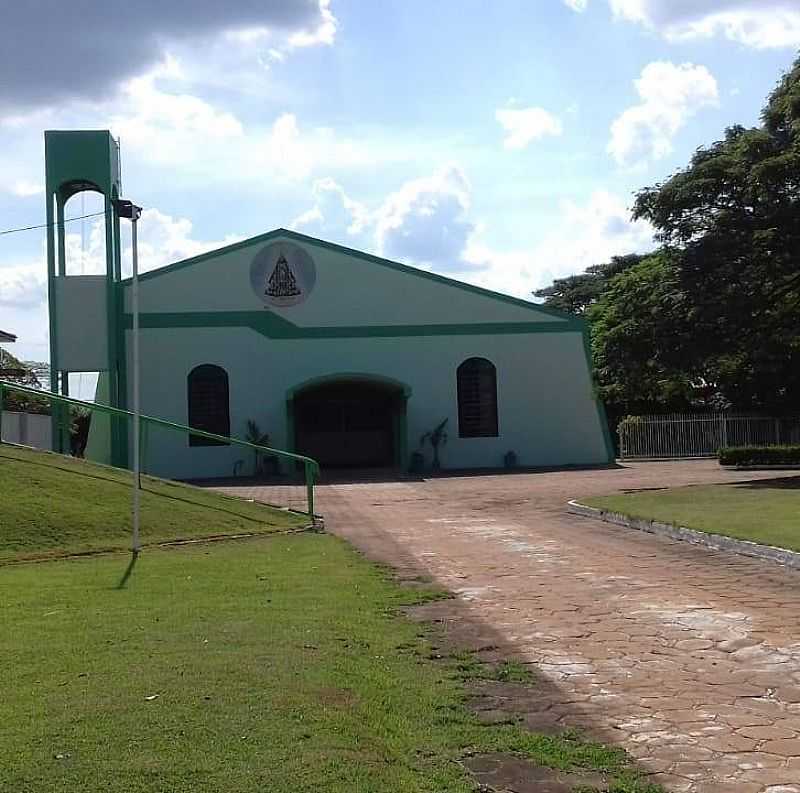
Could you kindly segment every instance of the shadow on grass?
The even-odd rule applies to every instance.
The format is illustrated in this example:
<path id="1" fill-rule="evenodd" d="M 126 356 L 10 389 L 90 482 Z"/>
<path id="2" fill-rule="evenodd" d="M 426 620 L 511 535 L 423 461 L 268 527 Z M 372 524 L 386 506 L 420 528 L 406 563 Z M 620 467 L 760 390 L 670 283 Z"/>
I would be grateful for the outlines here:
<path id="1" fill-rule="evenodd" d="M 800 476 L 793 476 L 755 480 L 750 480 L 742 482 L 727 482 L 722 484 L 727 487 L 732 487 L 736 489 L 770 489 L 793 490 L 800 490 Z"/>
<path id="2" fill-rule="evenodd" d="M 120 590 L 125 589 L 129 580 L 132 575 L 141 551 L 133 550 L 131 554 L 131 558 L 124 572 L 122 577 L 114 589 Z"/>

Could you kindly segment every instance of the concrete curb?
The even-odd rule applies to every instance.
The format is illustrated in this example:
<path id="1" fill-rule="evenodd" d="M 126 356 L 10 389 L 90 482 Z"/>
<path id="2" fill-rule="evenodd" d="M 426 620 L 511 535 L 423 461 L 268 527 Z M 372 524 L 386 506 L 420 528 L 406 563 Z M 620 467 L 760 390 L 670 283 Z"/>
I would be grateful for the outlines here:
<path id="1" fill-rule="evenodd" d="M 800 569 L 800 553 L 781 548 L 764 545 L 753 542 L 676 526 L 646 519 L 634 518 L 623 514 L 584 505 L 572 499 L 566 508 L 569 513 L 595 519 L 662 536 L 679 541 L 688 542 L 715 550 L 731 552 L 780 564 L 796 569 Z"/>
<path id="2" fill-rule="evenodd" d="M 740 471 L 793 471 L 800 470 L 800 465 L 765 465 L 721 465 L 721 468 L 725 470 Z"/>

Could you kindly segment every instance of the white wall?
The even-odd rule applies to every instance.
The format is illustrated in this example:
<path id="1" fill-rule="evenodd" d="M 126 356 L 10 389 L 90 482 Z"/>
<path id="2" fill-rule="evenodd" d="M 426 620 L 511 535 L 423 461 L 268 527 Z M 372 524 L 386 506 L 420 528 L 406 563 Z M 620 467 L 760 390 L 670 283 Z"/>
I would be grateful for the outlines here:
<path id="1" fill-rule="evenodd" d="M 2 411 L 2 441 L 19 444 L 47 450 L 52 449 L 51 417 L 47 415 Z"/>
<path id="2" fill-rule="evenodd" d="M 408 405 L 408 453 L 418 448 L 420 436 L 448 416 L 449 440 L 441 455 L 444 468 L 502 466 L 505 453 L 514 449 L 522 466 L 538 466 L 606 463 L 607 454 L 580 333 L 558 333 L 380 338 L 272 340 L 246 328 L 142 329 L 141 348 L 143 363 L 142 412 L 187 424 L 186 376 L 197 364 L 210 363 L 225 367 L 229 377 L 232 435 L 243 436 L 247 419 L 255 420 L 277 448 L 289 448 L 286 397 L 288 389 L 313 378 L 340 373 L 379 374 L 405 383 L 413 390 Z M 473 356 L 487 357 L 497 367 L 499 438 L 458 438 L 456 370 L 461 361 Z M 189 447 L 187 436 L 162 429 L 153 431 L 149 440 L 150 472 L 175 477 L 230 476 L 236 459 L 250 460 L 246 451 L 232 447 Z"/>
<path id="3" fill-rule="evenodd" d="M 141 281 L 140 303 L 142 314 L 233 311 L 273 313 L 303 328 L 471 325 L 476 333 L 385 337 L 351 335 L 346 338 L 270 339 L 247 327 L 146 328 L 141 331 L 142 412 L 187 424 L 186 377 L 195 366 L 210 362 L 228 371 L 231 400 L 231 433 L 243 437 L 247 419 L 255 420 L 277 448 L 292 447 L 287 422 L 286 391 L 308 380 L 343 373 L 377 375 L 403 382 L 413 390 L 408 405 L 408 453 L 418 449 L 420 436 L 447 417 L 450 438 L 441 455 L 444 467 L 502 466 L 505 453 L 514 450 L 522 466 L 604 463 L 608 458 L 580 330 L 566 318 L 550 314 L 533 304 L 524 304 L 419 276 L 307 240 L 287 239 L 303 246 L 315 261 L 316 285 L 302 304 L 266 309 L 251 285 L 250 270 L 254 257 L 277 237 L 216 255 Z M 499 438 L 458 438 L 456 368 L 472 355 L 488 358 L 497 367 Z M 148 442 L 151 472 L 178 477 L 229 476 L 237 459 L 248 460 L 249 452 L 232 447 L 189 447 L 187 435 L 152 429 Z M 524 333 L 498 333 L 498 325 L 526 323 Z M 130 373 L 130 334 L 125 335 Z"/>
<path id="4" fill-rule="evenodd" d="M 83 276 L 58 276 L 55 281 L 59 365 L 62 370 L 72 372 L 96 372 L 108 368 L 108 326 L 106 292 L 107 285 L 106 277 L 93 275 Z"/>

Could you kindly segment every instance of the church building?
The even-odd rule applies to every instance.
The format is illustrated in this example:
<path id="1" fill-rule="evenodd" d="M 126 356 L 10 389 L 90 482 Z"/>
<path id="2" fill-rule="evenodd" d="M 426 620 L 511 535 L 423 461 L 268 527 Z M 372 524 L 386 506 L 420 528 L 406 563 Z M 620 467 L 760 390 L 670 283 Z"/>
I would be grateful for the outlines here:
<path id="1" fill-rule="evenodd" d="M 249 420 L 257 424 L 272 446 L 313 456 L 324 469 L 338 467 L 408 469 L 421 452 L 430 466 L 431 448 L 421 446 L 421 437 L 446 419 L 447 441 L 439 451 L 443 469 L 458 469 L 605 464 L 614 458 L 603 410 L 593 390 L 585 322 L 548 308 L 285 229 L 278 229 L 139 276 L 141 412 L 219 434 L 244 437 Z M 69 371 L 101 371 L 98 398 L 123 408 L 131 406 L 131 280 L 121 278 L 118 214 L 119 180 L 117 145 L 108 132 L 50 132 L 46 133 L 48 212 L 63 220 L 63 203 L 79 189 L 94 189 L 106 195 L 107 273 L 101 276 L 68 276 L 57 256 L 62 225 L 51 231 L 50 302 L 54 390 L 62 389 Z M 157 432 L 148 441 L 148 471 L 177 479 L 232 476 L 242 450 L 179 433 Z M 126 438 L 97 422 L 89 442 L 96 456 L 124 465 L 129 452 Z"/>

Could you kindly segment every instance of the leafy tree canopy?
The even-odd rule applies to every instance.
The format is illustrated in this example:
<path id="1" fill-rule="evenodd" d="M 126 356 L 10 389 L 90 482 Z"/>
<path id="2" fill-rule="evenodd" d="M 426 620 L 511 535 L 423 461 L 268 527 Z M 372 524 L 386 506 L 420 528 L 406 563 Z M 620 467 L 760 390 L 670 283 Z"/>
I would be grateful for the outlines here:
<path id="1" fill-rule="evenodd" d="M 563 279 L 536 293 L 549 305 L 587 316 L 592 326 L 594 359 L 601 391 L 614 412 L 679 408 L 698 402 L 730 404 L 742 410 L 796 411 L 800 398 L 800 58 L 768 98 L 758 128 L 730 127 L 722 140 L 697 150 L 688 166 L 661 183 L 638 192 L 633 217 L 650 221 L 662 246 L 656 254 L 615 258 L 612 262 L 591 267 L 584 274 Z"/>
<path id="2" fill-rule="evenodd" d="M 599 300 L 606 288 L 611 278 L 640 262 L 645 257 L 635 253 L 622 256 L 615 256 L 608 262 L 590 266 L 584 273 L 555 280 L 553 284 L 534 293 L 537 297 L 545 298 L 545 303 L 550 307 L 581 316 L 586 314 L 589 308 Z"/>
<path id="3" fill-rule="evenodd" d="M 689 297 L 686 314 L 693 332 L 689 363 L 708 372 L 723 394 L 738 407 L 780 410 L 796 406 L 800 391 L 800 192 L 800 58 L 770 96 L 762 113 L 762 125 L 756 128 L 730 127 L 722 140 L 696 151 L 689 165 L 662 184 L 642 190 L 637 197 L 633 217 L 647 219 L 656 227 L 659 239 L 673 254 L 680 289 Z"/>

